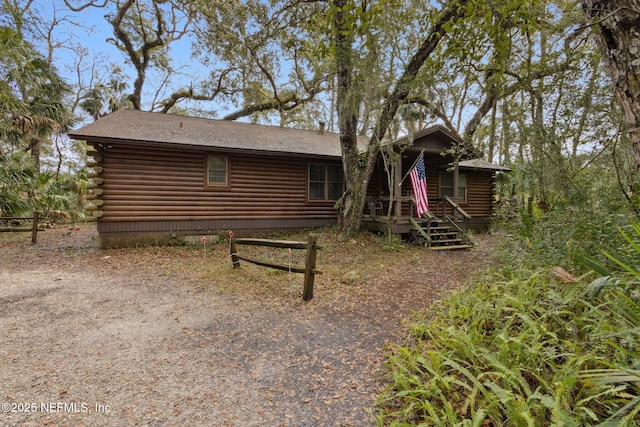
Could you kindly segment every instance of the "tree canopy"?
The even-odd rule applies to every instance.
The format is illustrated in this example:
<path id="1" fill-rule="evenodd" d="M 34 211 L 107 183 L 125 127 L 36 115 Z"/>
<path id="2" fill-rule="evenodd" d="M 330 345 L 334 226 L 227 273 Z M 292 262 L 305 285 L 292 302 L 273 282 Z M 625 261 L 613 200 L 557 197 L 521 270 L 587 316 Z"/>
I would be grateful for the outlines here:
<path id="1" fill-rule="evenodd" d="M 43 133 L 64 129 L 72 122 L 53 106 L 65 105 L 82 120 L 90 120 L 121 107 L 311 128 L 325 121 L 328 131 L 340 132 L 346 189 L 341 206 L 348 233 L 358 231 L 366 188 L 383 140 L 413 131 L 433 123 L 441 123 L 474 144 L 491 161 L 517 163 L 527 178 L 514 184 L 523 205 L 530 203 L 544 210 L 567 198 L 571 187 L 559 183 L 576 181 L 583 170 L 604 152 L 624 145 L 635 120 L 626 109 L 624 117 L 611 95 L 610 61 L 601 62 L 602 43 L 594 43 L 591 28 L 633 28 L 633 5 L 613 5 L 608 16 L 600 3 L 574 0 L 499 1 L 495 0 L 412 0 L 404 2 L 375 0 L 251 0 L 217 1 L 193 0 L 119 0 L 112 2 L 89 0 L 56 0 L 45 11 L 32 9 L 30 0 L 3 0 L 0 24 L 32 52 L 15 59 L 21 50 L 11 48 L 2 65 L 6 70 L 34 59 L 53 73 L 62 68 L 70 86 L 53 85 L 61 79 L 49 79 L 46 88 L 59 90 L 45 111 L 57 115 L 58 128 L 40 128 Z M 43 117 L 32 104 L 33 115 L 23 114 L 27 103 L 39 99 L 33 86 L 30 99 L 18 84 L 4 91 L 6 112 L 2 126 L 6 135 L 18 129 L 8 116 Z M 625 175 L 624 159 L 618 160 L 619 186 L 633 204 L 634 177 Z M 109 29 L 104 40 L 88 45 L 87 38 L 100 27 Z M 367 148 L 360 152 L 356 139 L 368 138 Z M 28 82 L 43 82 L 43 75 Z M 625 87 L 636 87 L 630 79 Z"/>

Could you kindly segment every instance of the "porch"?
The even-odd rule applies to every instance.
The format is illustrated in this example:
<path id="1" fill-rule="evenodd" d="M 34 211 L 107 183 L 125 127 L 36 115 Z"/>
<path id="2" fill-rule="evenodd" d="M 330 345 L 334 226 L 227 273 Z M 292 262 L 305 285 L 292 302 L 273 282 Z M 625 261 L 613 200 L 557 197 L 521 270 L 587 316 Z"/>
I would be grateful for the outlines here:
<path id="1" fill-rule="evenodd" d="M 435 125 L 394 141 L 385 146 L 367 189 L 367 203 L 364 210 L 363 227 L 374 232 L 389 232 L 411 238 L 433 249 L 447 249 L 468 248 L 474 246 L 467 231 L 470 227 L 476 230 L 486 229 L 491 221 L 496 203 L 496 177 L 498 173 L 508 172 L 509 168 L 481 160 L 481 153 L 455 133 L 439 125 Z M 409 174 L 420 158 L 424 160 L 424 177 L 428 193 L 429 209 L 421 217 L 417 217 L 413 191 Z"/>
<path id="2" fill-rule="evenodd" d="M 369 198 L 367 205 L 367 210 L 363 217 L 363 227 L 368 230 L 383 233 L 388 231 L 410 238 L 428 248 L 435 250 L 466 249 L 475 246 L 467 231 L 471 216 L 466 212 L 453 200 L 447 196 L 440 198 L 429 198 L 429 209 L 419 219 L 415 215 L 415 202 L 413 198 L 405 196 L 394 198 L 387 197 Z M 402 212 L 403 204 L 409 207 L 407 215 L 388 215 L 390 202 L 392 204 L 391 211 Z"/>

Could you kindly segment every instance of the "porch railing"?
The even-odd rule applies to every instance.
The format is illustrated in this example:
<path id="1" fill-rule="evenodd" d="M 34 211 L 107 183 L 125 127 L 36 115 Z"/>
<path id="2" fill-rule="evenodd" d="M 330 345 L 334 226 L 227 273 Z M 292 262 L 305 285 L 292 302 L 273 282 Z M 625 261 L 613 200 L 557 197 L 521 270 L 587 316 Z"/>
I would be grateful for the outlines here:
<path id="1" fill-rule="evenodd" d="M 467 222 L 473 218 L 451 198 L 447 196 L 440 198 L 429 198 L 429 210 L 423 214 L 423 218 L 433 221 L 439 219 L 449 223 L 463 234 L 463 238 L 466 238 L 466 234 Z M 404 204 L 406 210 L 406 203 L 408 203 L 409 209 L 408 218 L 415 218 L 415 199 L 411 196 L 405 196 L 393 198 L 388 197 L 382 197 L 370 198 L 367 202 L 367 213 L 373 218 L 379 217 L 387 219 L 389 203 L 391 202 Z M 393 210 L 392 217 L 397 217 L 395 207 Z M 404 218 L 407 219 L 406 212 L 403 208 L 405 214 Z"/>
<path id="2" fill-rule="evenodd" d="M 401 203 L 403 206 L 405 203 L 412 202 L 413 198 L 411 196 L 393 197 L 387 197 L 383 197 L 367 198 L 367 212 L 372 218 L 381 217 L 387 217 L 388 213 L 389 203 Z M 411 204 L 411 208 L 410 212 L 414 212 L 415 210 Z M 396 216 L 395 213 L 395 207 L 392 212 L 392 216 Z"/>
<path id="3" fill-rule="evenodd" d="M 466 212 L 454 201 L 448 196 L 443 197 L 444 202 L 450 206 L 452 211 L 452 218 L 447 214 L 446 209 L 447 208 L 443 209 L 443 214 L 442 218 L 452 226 L 458 230 L 461 234 L 464 243 L 469 240 L 467 237 L 467 223 L 472 217 Z M 460 216 L 462 220 L 458 221 L 458 216 Z"/>
<path id="4" fill-rule="evenodd" d="M 429 217 L 440 218 L 445 221 L 448 217 L 457 222 L 460 216 L 462 222 L 470 220 L 471 216 L 462 209 L 454 200 L 447 196 L 440 198 L 429 198 L 429 210 L 426 214 L 428 219 Z M 415 201 L 413 196 L 391 197 L 380 197 L 368 198 L 366 213 L 373 217 L 386 217 L 388 213 L 389 202 L 400 203 L 405 206 L 403 210 L 406 216 L 406 203 L 408 203 L 409 209 L 409 217 L 414 217 L 415 211 Z M 392 216 L 397 216 L 394 207 Z M 452 217 L 449 217 L 451 213 Z"/>

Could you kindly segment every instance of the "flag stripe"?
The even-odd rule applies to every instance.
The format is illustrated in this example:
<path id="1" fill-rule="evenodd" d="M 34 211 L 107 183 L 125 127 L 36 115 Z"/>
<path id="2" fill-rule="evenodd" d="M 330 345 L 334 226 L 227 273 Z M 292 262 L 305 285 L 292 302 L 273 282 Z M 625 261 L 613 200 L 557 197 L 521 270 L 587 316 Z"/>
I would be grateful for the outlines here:
<path id="1" fill-rule="evenodd" d="M 411 171 L 410 174 L 416 205 L 416 213 L 417 217 L 421 217 L 424 212 L 428 210 L 428 201 L 425 166 L 423 154 L 422 153 L 415 166 Z"/>

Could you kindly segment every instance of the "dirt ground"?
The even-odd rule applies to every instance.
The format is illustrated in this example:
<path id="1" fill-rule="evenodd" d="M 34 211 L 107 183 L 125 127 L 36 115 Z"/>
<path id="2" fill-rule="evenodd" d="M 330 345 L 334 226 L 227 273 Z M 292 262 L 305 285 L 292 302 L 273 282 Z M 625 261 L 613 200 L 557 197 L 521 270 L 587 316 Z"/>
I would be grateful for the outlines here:
<path id="1" fill-rule="evenodd" d="M 77 227 L 62 225 L 38 234 L 38 244 L 31 246 L 29 233 L 0 233 L 0 396 L 0 425 L 111 426 L 372 426 L 374 401 L 384 385 L 379 373 L 387 344 L 402 340 L 408 318 L 461 285 L 469 275 L 489 265 L 493 238 L 476 235 L 477 249 L 443 253 L 410 246 L 383 250 L 378 239 L 368 235 L 349 240 L 329 230 L 320 233 L 317 267 L 324 274 L 317 276 L 313 300 L 302 302 L 302 276 L 241 263 L 241 269 L 232 269 L 226 243 L 191 247 L 151 247 L 99 250 L 95 226 L 82 224 Z"/>

